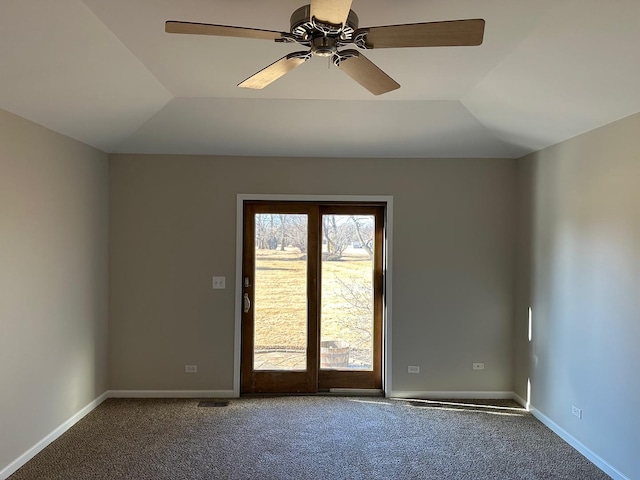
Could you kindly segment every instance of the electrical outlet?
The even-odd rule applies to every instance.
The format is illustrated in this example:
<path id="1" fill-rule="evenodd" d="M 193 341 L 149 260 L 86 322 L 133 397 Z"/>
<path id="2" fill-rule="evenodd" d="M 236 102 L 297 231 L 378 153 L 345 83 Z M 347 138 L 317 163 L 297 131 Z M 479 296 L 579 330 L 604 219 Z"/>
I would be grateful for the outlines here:
<path id="1" fill-rule="evenodd" d="M 215 289 L 225 289 L 226 287 L 226 277 L 222 276 L 214 276 L 212 279 L 212 288 Z"/>
<path id="2" fill-rule="evenodd" d="M 185 373 L 197 373 L 197 365 L 185 365 Z"/>
<path id="3" fill-rule="evenodd" d="M 473 370 L 483 370 L 485 369 L 485 365 L 483 362 L 479 362 L 477 363 L 473 363 Z"/>
<path id="4" fill-rule="evenodd" d="M 579 408 L 574 405 L 572 405 L 572 409 L 571 410 L 573 415 L 577 417 L 577 418 L 581 420 L 582 418 L 582 409 Z"/>
<path id="5" fill-rule="evenodd" d="M 420 373 L 420 367 L 418 366 L 408 366 L 408 373 L 413 373 L 415 374 Z"/>

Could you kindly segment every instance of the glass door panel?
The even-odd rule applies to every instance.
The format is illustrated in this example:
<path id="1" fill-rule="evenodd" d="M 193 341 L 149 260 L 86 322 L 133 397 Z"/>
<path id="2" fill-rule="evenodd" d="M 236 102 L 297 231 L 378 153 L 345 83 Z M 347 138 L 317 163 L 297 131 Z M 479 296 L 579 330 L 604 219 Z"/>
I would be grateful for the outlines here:
<path id="1" fill-rule="evenodd" d="M 255 215 L 255 271 L 254 276 L 255 290 L 253 364 L 256 371 L 276 370 L 293 371 L 304 371 L 307 367 L 307 304 L 307 245 L 308 217 L 303 214 L 260 213 Z"/>
<path id="2" fill-rule="evenodd" d="M 368 371 L 373 371 L 374 331 L 374 253 L 375 217 L 371 215 L 343 215 L 330 214 L 322 215 L 321 312 L 320 348 L 321 354 L 320 369 Z"/>
<path id="3" fill-rule="evenodd" d="M 318 387 L 317 372 L 318 341 L 317 326 L 317 262 L 314 252 L 318 252 L 318 211 L 307 204 L 283 202 L 245 202 L 243 226 L 242 333 L 241 368 L 241 393 L 315 393 Z"/>

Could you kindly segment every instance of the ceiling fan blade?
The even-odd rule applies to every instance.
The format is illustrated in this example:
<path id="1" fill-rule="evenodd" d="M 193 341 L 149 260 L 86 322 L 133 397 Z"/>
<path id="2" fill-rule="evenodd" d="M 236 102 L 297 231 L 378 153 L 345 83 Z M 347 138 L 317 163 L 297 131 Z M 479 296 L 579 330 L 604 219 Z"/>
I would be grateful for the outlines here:
<path id="1" fill-rule="evenodd" d="M 165 32 L 170 33 L 208 35 L 234 37 L 272 40 L 281 39 L 285 32 L 278 32 L 274 31 L 240 27 L 220 25 L 198 23 L 175 21 L 165 21 Z"/>
<path id="2" fill-rule="evenodd" d="M 282 76 L 308 60 L 311 56 L 311 52 L 294 52 L 285 56 L 246 79 L 236 86 L 243 88 L 261 89 L 267 86 Z"/>
<path id="3" fill-rule="evenodd" d="M 310 12 L 311 18 L 315 17 L 317 20 L 335 25 L 345 24 L 351 8 L 352 0 L 311 0 L 310 7 Z"/>
<path id="4" fill-rule="evenodd" d="M 485 25 L 484 19 L 461 20 L 397 25 L 374 27 L 356 30 L 354 38 L 360 33 L 365 33 L 365 48 L 390 48 L 413 47 L 462 46 L 473 46 L 482 44 Z"/>
<path id="5" fill-rule="evenodd" d="M 337 66 L 374 95 L 380 95 L 399 88 L 400 85 L 372 62 L 356 50 L 344 50 L 337 54 L 338 59 L 335 62 Z"/>

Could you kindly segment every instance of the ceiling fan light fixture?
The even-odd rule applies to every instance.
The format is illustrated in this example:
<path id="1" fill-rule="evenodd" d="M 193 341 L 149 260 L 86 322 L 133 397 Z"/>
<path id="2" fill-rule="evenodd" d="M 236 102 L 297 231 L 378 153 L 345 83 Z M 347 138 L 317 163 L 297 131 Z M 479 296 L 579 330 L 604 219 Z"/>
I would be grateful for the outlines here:
<path id="1" fill-rule="evenodd" d="M 324 36 L 320 36 L 312 39 L 311 44 L 311 51 L 314 55 L 324 57 L 328 57 L 334 55 L 337 51 L 337 42 L 335 38 L 331 37 Z"/>

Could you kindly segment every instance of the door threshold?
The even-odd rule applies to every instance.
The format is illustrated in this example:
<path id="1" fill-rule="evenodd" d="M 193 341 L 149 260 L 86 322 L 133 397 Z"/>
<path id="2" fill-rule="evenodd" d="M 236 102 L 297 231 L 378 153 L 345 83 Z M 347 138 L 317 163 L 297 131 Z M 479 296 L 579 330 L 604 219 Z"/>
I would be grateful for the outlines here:
<path id="1" fill-rule="evenodd" d="M 378 397 L 380 396 L 384 396 L 383 390 L 379 389 L 370 389 L 348 388 L 332 388 L 328 390 L 328 394 L 332 395 L 347 396 L 374 396 Z"/>
<path id="2" fill-rule="evenodd" d="M 364 396 L 371 397 L 384 397 L 384 391 L 380 389 L 367 389 L 345 388 L 332 388 L 327 391 L 309 392 L 294 392 L 290 393 L 286 392 L 280 393 L 242 393 L 240 397 L 247 398 L 263 398 L 301 396 L 349 396 L 360 397 Z"/>

